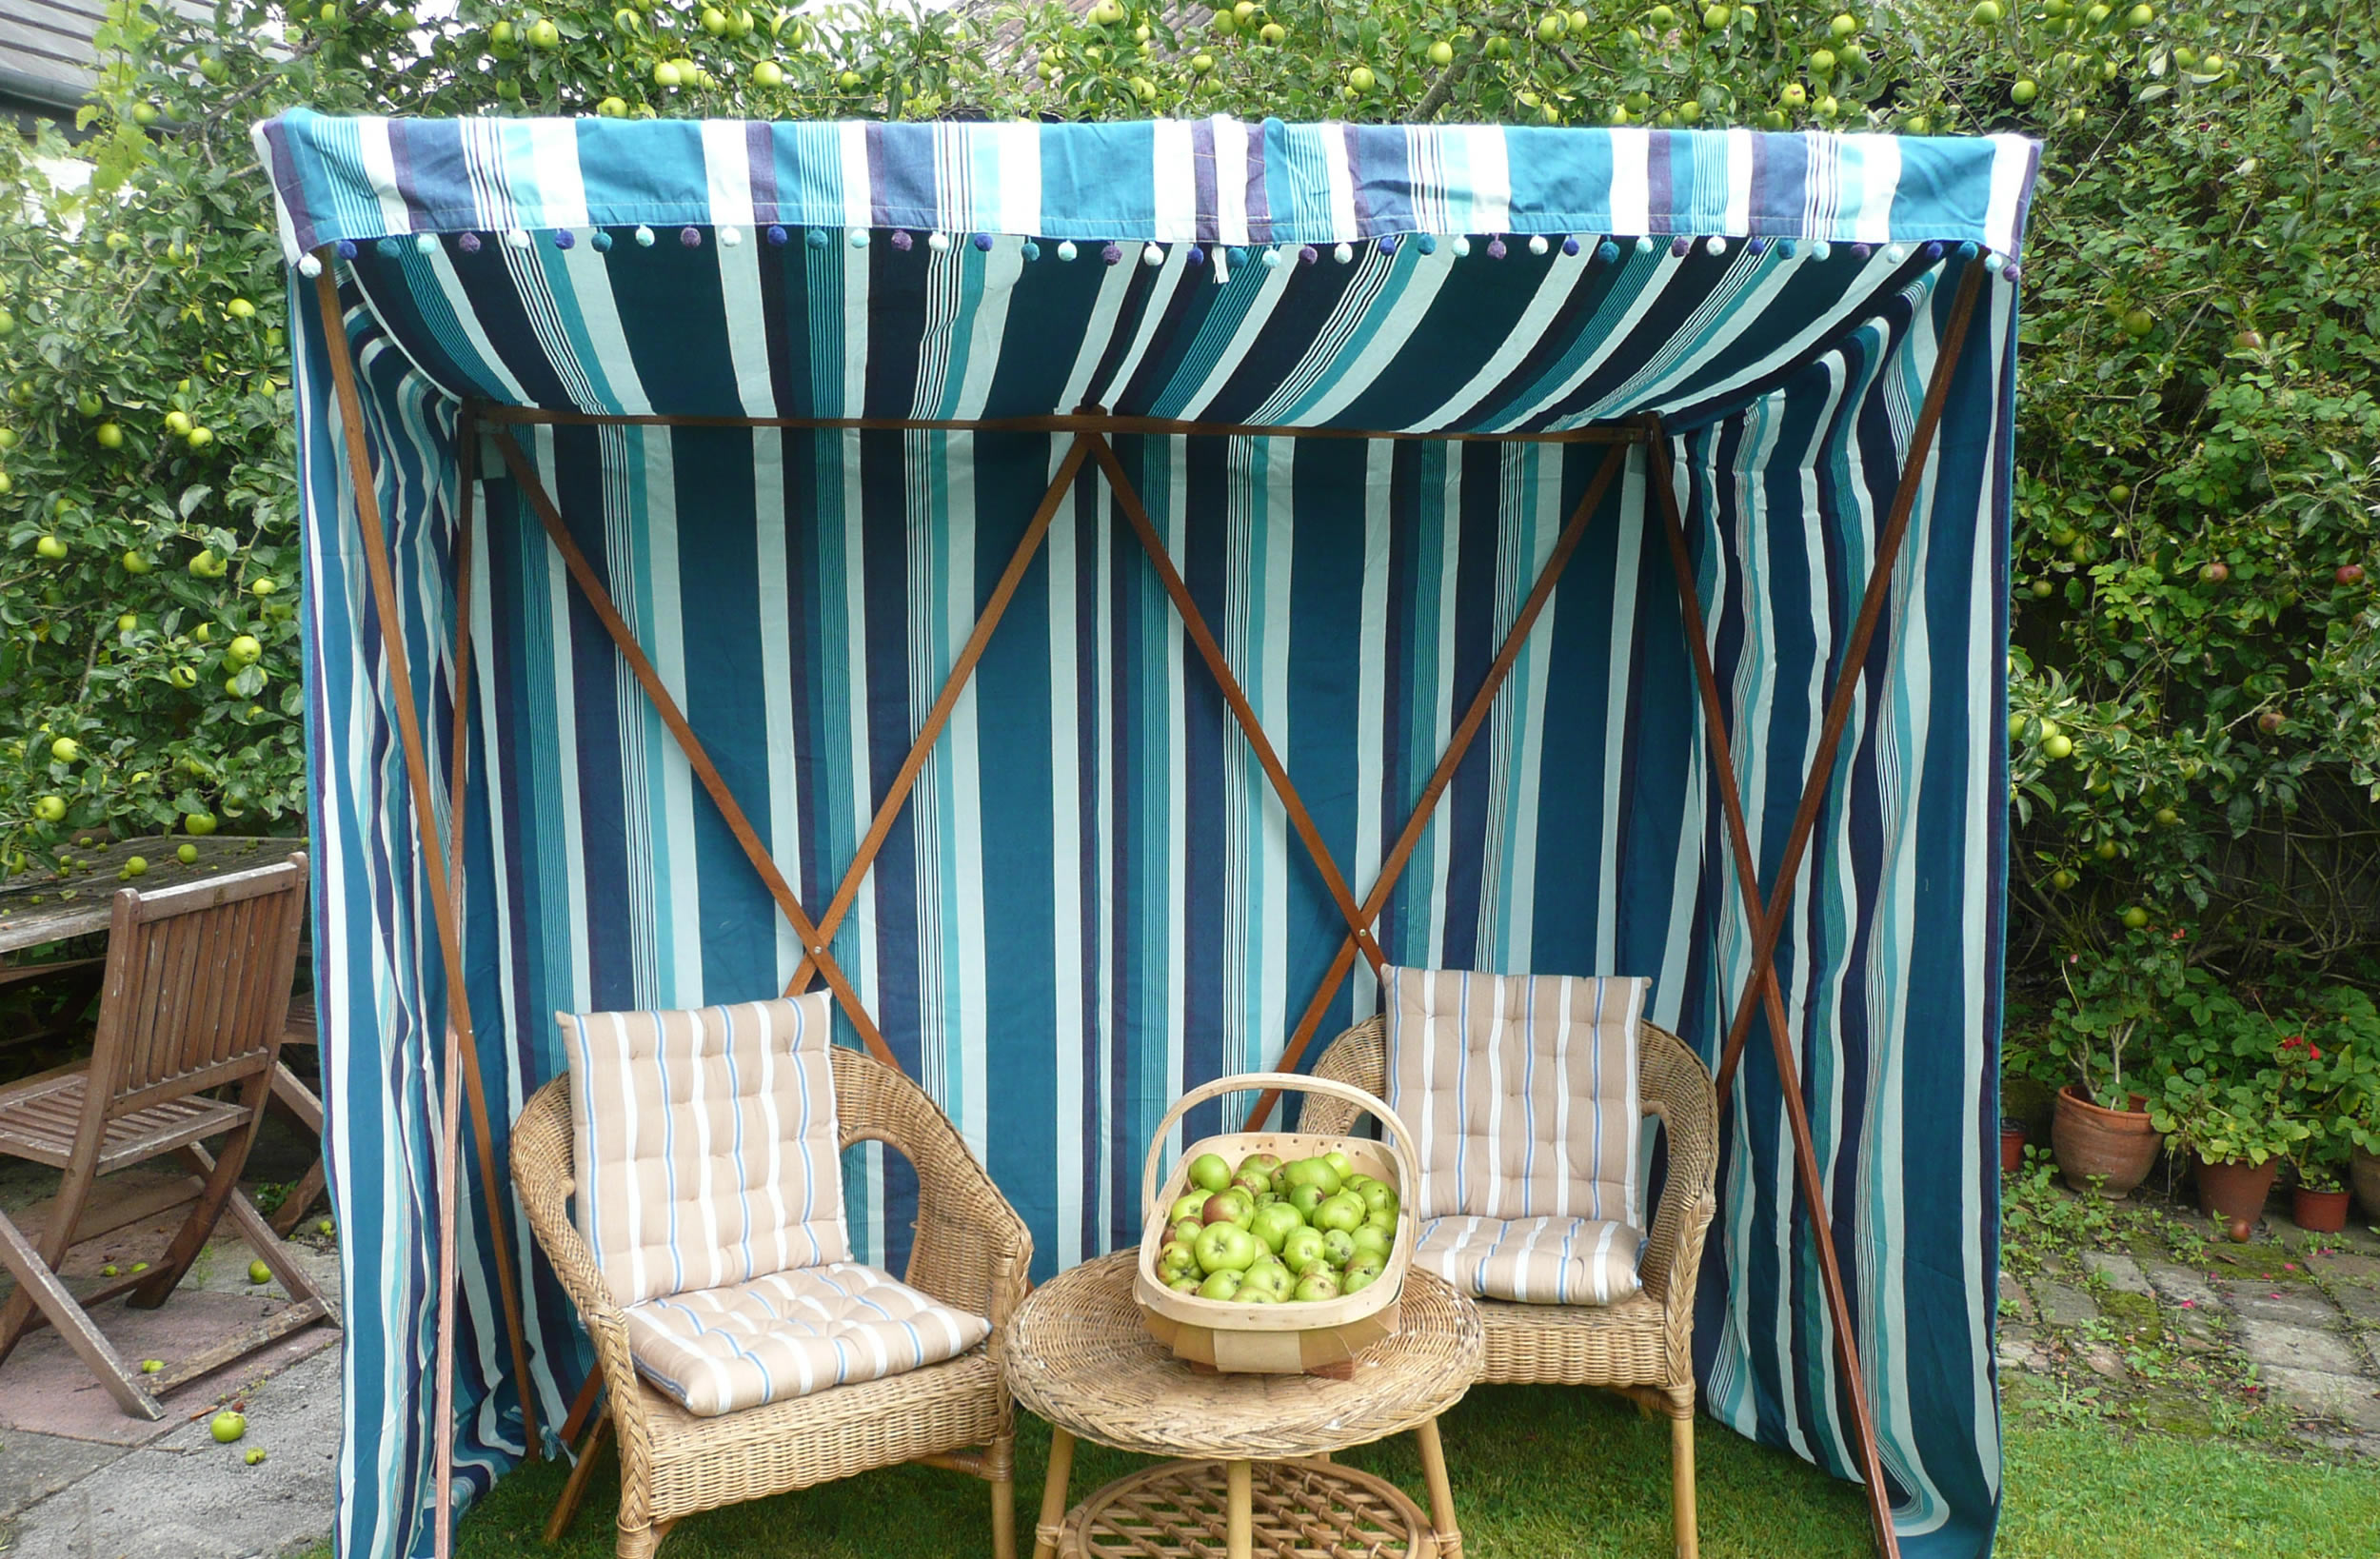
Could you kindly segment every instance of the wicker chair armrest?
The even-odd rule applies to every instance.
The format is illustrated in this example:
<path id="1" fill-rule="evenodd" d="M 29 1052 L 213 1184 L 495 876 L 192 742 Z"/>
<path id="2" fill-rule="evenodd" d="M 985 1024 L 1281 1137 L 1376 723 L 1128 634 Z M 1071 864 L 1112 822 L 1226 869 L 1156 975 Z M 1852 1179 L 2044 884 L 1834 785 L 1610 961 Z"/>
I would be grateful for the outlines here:
<path id="1" fill-rule="evenodd" d="M 1668 1175 L 1638 1268 L 1644 1292 L 1663 1305 L 1668 1330 L 1679 1339 L 1689 1339 L 1703 1244 L 1716 1209 L 1716 1100 L 1710 1076 L 1694 1053 L 1675 1036 L 1647 1024 L 1640 1028 L 1644 1110 L 1661 1118 L 1668 1149 Z"/>
<path id="2" fill-rule="evenodd" d="M 612 1395 L 615 1424 L 639 1454 L 646 1448 L 649 1406 L 634 1366 L 625 1323 L 567 1209 L 574 1186 L 566 1077 L 555 1077 L 534 1093 L 513 1127 L 510 1160 L 516 1189 L 536 1239 L 575 1307 L 593 1342 L 604 1379 Z"/>
<path id="3" fill-rule="evenodd" d="M 911 1287 L 955 1308 L 986 1316 L 992 1326 L 991 1351 L 998 1355 L 1007 1323 L 1028 1290 L 1033 1245 L 1027 1224 L 1004 1197 L 945 1113 L 913 1080 L 862 1052 L 839 1048 L 834 1054 L 838 1111 L 844 1147 L 860 1141 L 880 1141 L 906 1157 L 918 1176 L 918 1216 L 908 1270 L 902 1277 Z"/>
<path id="4" fill-rule="evenodd" d="M 1313 1065 L 1312 1075 L 1349 1084 L 1379 1097 L 1385 1097 L 1384 1017 L 1376 1016 L 1344 1031 L 1327 1046 Z M 1359 1112 L 1354 1104 L 1321 1095 L 1308 1095 L 1300 1103 L 1298 1130 L 1307 1135 L 1348 1135 L 1358 1127 Z"/>

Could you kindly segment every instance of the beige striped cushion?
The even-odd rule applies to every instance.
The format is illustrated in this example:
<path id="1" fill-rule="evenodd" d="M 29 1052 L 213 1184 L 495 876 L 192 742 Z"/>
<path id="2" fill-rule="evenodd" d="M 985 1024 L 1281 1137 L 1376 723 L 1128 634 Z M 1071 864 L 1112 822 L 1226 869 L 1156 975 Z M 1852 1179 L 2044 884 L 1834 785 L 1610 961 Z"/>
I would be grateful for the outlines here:
<path id="1" fill-rule="evenodd" d="M 632 1352 L 641 1372 L 697 1416 L 715 1416 L 839 1385 L 875 1380 L 956 1357 L 982 1343 L 991 1330 L 986 1319 L 945 1307 L 872 1267 L 839 1262 L 759 1277 L 749 1282 L 648 1300 L 625 1309 Z"/>
<path id="2" fill-rule="evenodd" d="M 1644 1237 L 1636 1228 L 1616 1222 L 1556 1217 L 1499 1220 L 1456 1215 L 1425 1221 L 1412 1260 L 1471 1296 L 1532 1303 L 1606 1306 L 1635 1295 L 1640 1287 L 1636 1264 Z"/>
<path id="3" fill-rule="evenodd" d="M 1414 1210 L 1421 1218 L 1458 1214 L 1489 1218 L 1560 1217 L 1643 1225 L 1638 1154 L 1640 1101 L 1636 1032 L 1647 984 L 1643 979 L 1498 976 L 1391 967 L 1383 972 L 1388 1101 L 1411 1130 L 1422 1181 Z"/>
<path id="4" fill-rule="evenodd" d="M 820 993 L 797 998 L 678 1012 L 558 1014 L 571 1078 L 578 1225 L 617 1304 L 722 1287 L 791 1269 L 848 1259 L 831 1062 L 828 997 Z"/>

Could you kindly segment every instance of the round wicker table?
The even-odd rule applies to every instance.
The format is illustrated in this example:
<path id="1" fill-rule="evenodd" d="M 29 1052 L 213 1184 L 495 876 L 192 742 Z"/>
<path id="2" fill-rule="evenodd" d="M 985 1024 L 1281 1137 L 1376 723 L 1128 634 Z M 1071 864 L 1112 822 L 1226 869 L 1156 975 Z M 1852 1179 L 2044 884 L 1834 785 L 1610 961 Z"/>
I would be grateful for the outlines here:
<path id="1" fill-rule="evenodd" d="M 1178 1359 L 1146 1331 L 1131 1295 L 1136 1252 L 1123 1251 L 1086 1263 L 1036 1289 L 1012 1319 L 1002 1367 L 1016 1399 L 1052 1424 L 1052 1442 L 1035 1559 L 1213 1553 L 1218 1536 L 1229 1559 L 1347 1552 L 1413 1559 L 1458 1559 L 1460 1544 L 1436 1418 L 1466 1392 L 1483 1359 L 1482 1332 L 1477 1308 L 1435 1276 L 1414 1270 L 1404 1278 L 1398 1333 L 1358 1356 L 1348 1380 L 1305 1375 L 1202 1373 Z M 1329 1461 L 1333 1452 L 1408 1431 L 1417 1434 L 1432 1508 L 1428 1519 L 1393 1485 Z M 1112 1483 L 1068 1511 L 1068 1485 L 1077 1437 L 1130 1452 L 1182 1458 Z"/>

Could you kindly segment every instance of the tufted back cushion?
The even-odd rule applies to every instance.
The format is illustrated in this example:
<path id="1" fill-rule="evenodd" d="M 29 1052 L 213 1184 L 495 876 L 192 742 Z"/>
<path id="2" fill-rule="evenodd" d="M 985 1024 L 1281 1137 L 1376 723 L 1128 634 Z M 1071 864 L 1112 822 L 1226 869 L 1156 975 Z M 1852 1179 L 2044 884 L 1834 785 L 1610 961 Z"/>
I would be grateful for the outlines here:
<path id="1" fill-rule="evenodd" d="M 1641 1105 L 1636 1031 L 1648 984 L 1644 979 L 1499 976 L 1389 967 L 1384 973 L 1387 1099 L 1411 1131 L 1422 1179 L 1415 1214 L 1423 1219 L 1457 1214 L 1488 1219 L 1577 1218 L 1643 1227 L 1638 1145 Z"/>
<path id="2" fill-rule="evenodd" d="M 802 997 L 689 1011 L 558 1014 L 570 1076 L 577 1221 L 616 1303 L 623 1304 L 744 1282 L 783 1271 L 848 1260 L 831 1056 L 828 997 L 823 992 Z"/>

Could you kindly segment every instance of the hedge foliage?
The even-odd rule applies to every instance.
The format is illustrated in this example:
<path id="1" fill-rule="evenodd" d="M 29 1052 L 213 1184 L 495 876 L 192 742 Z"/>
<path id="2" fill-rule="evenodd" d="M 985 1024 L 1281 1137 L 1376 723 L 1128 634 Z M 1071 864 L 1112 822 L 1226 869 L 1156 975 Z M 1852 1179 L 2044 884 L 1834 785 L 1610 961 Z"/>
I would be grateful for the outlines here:
<path id="1" fill-rule="evenodd" d="M 97 168 L 88 192 L 49 182 L 63 144 L 0 135 L 0 197 L 34 218 L 0 224 L 0 849 L 32 852 L 91 827 L 292 826 L 303 803 L 284 288 L 248 124 L 290 103 L 353 112 L 923 117 L 1207 114 L 2030 133 L 2047 145 L 2025 270 L 2012 740 L 2019 797 L 2013 946 L 2023 972 L 2120 938 L 2123 916 L 2193 926 L 2193 960 L 2260 973 L 2277 957 L 2311 977 L 2380 940 L 2380 615 L 2370 576 L 2380 521 L 2380 53 L 2367 0 L 2256 0 L 2174 11 L 2077 0 L 1606 4 L 1568 10 L 1428 0 L 1243 0 L 1235 6 L 986 6 L 921 13 L 871 5 L 801 12 L 699 4 L 225 5 L 198 25 L 117 0 L 100 40 L 108 61 L 80 154 Z"/>

